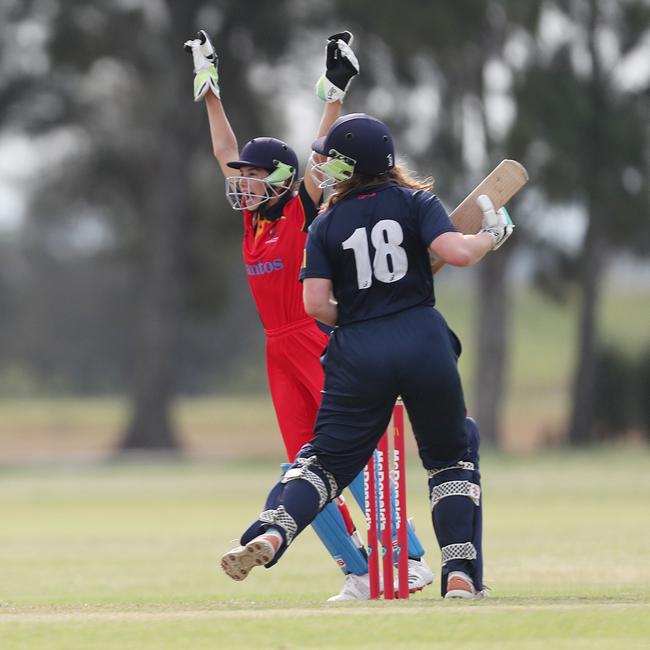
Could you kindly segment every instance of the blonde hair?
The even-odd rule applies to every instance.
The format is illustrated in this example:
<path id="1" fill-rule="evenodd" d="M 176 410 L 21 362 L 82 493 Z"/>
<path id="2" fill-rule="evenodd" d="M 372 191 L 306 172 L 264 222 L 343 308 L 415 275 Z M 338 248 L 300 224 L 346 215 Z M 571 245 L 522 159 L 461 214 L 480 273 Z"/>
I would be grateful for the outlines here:
<path id="1" fill-rule="evenodd" d="M 390 181 L 394 181 L 399 185 L 411 189 L 433 191 L 434 181 L 433 177 L 421 178 L 402 164 L 398 162 L 395 167 L 385 173 L 378 176 L 374 176 L 360 173 L 355 173 L 351 178 L 336 185 L 333 192 L 324 204 L 323 208 L 328 209 L 347 196 L 350 192 L 355 191 L 364 187 L 376 185 Z"/>

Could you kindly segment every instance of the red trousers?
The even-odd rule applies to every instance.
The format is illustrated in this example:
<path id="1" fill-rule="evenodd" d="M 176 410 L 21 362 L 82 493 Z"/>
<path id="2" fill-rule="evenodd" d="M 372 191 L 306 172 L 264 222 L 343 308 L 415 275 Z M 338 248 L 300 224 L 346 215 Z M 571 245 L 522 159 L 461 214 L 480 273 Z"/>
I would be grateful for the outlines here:
<path id="1" fill-rule="evenodd" d="M 313 319 L 309 318 L 272 330 L 266 330 L 266 338 L 267 372 L 271 394 L 279 426 L 289 460 L 291 463 L 302 446 L 313 438 L 316 415 L 320 404 L 324 376 L 320 358 L 329 340 L 329 336 L 320 329 Z"/>

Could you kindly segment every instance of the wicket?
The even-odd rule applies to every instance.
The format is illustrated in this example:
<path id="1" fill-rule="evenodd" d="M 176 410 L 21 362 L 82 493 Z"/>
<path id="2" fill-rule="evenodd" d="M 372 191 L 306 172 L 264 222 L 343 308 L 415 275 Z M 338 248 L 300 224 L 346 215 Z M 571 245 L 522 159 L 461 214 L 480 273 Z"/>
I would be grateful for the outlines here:
<path id="1" fill-rule="evenodd" d="M 406 502 L 405 450 L 404 443 L 404 407 L 399 397 L 394 407 L 392 422 L 393 442 L 391 450 L 389 429 L 385 432 L 364 470 L 364 482 L 369 563 L 370 598 L 378 599 L 382 591 L 381 587 L 379 549 L 381 548 L 383 571 L 383 593 L 385 599 L 409 598 L 408 569 L 408 540 Z M 396 595 L 394 585 L 394 562 L 397 557 L 398 579 L 398 589 Z M 393 543 L 393 517 L 397 534 L 396 544 Z"/>

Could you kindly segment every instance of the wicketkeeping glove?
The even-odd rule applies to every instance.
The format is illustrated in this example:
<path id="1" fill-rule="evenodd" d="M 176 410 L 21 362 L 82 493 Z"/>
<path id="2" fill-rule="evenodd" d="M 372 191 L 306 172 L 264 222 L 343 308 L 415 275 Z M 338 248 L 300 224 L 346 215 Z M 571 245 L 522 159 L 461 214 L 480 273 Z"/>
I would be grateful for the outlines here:
<path id="1" fill-rule="evenodd" d="M 478 196 L 476 201 L 483 214 L 483 218 L 481 232 L 487 232 L 494 237 L 495 243 L 492 250 L 498 249 L 512 233 L 514 226 L 507 210 L 503 207 L 496 211 L 492 202 L 488 195 L 483 194 Z"/>
<path id="2" fill-rule="evenodd" d="M 218 82 L 218 75 L 217 71 L 218 57 L 205 31 L 202 30 L 197 33 L 197 38 L 186 41 L 184 45 L 185 50 L 192 53 L 195 73 L 194 82 L 194 101 L 197 102 L 204 98 L 209 89 L 217 98 L 220 98 L 220 90 Z"/>
<path id="3" fill-rule="evenodd" d="M 356 56 L 350 46 L 353 40 L 352 32 L 346 31 L 329 36 L 326 51 L 326 70 L 316 84 L 316 93 L 321 100 L 329 103 L 337 101 L 343 101 L 351 79 L 359 73 L 359 64 Z"/>

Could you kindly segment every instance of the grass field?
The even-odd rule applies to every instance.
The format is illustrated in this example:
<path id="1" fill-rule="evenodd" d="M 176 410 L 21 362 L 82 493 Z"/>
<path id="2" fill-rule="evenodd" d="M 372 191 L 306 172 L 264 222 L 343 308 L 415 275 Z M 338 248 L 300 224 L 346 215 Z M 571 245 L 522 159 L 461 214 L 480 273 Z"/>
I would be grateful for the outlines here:
<path id="1" fill-rule="evenodd" d="M 323 604 L 340 586 L 342 579 L 310 530 L 298 539 L 283 561 L 272 570 L 255 570 L 245 583 L 234 583 L 221 574 L 215 560 L 259 511 L 263 496 L 277 474 L 276 461 L 166 461 L 0 467 L 0 642 L 1 650 L 165 649 L 322 648 L 434 648 L 464 650 L 469 648 L 631 650 L 650 648 L 650 453 L 646 450 L 605 449 L 588 453 L 555 452 L 524 459 L 488 454 L 483 460 L 486 525 L 486 581 L 492 588 L 491 599 L 474 603 L 443 603 L 436 585 L 404 603 Z M 438 551 L 429 525 L 424 475 L 413 462 L 409 468 L 409 506 L 433 567 L 438 564 Z"/>
<path id="2" fill-rule="evenodd" d="M 490 600 L 473 603 L 445 603 L 439 597 L 437 584 L 405 603 L 323 604 L 341 585 L 341 577 L 310 530 L 300 537 L 282 563 L 270 571 L 256 570 L 244 584 L 231 583 L 218 569 L 216 560 L 260 510 L 265 492 L 275 479 L 283 452 L 269 397 L 264 395 L 179 400 L 175 413 L 188 459 L 101 463 L 116 444 L 128 415 L 123 399 L 0 399 L 0 650 L 153 650 L 345 648 L 391 650 L 402 648 L 557 650 L 650 650 L 650 451 L 647 447 L 609 448 L 581 453 L 558 450 L 523 456 L 487 454 L 483 460 L 486 519 L 486 582 L 493 588 Z M 509 451 L 524 452 L 561 437 L 568 404 L 567 390 L 574 351 L 574 306 L 554 306 L 533 293 L 516 296 L 504 443 Z M 650 293 L 606 294 L 601 319 L 604 337 L 634 355 L 649 346 Z M 440 292 L 441 308 L 466 343 L 461 368 L 467 387 L 471 387 L 473 316 L 467 294 L 448 287 Z M 428 514 L 424 477 L 412 459 L 409 475 L 409 513 L 414 515 L 432 567 L 440 561 Z"/>

